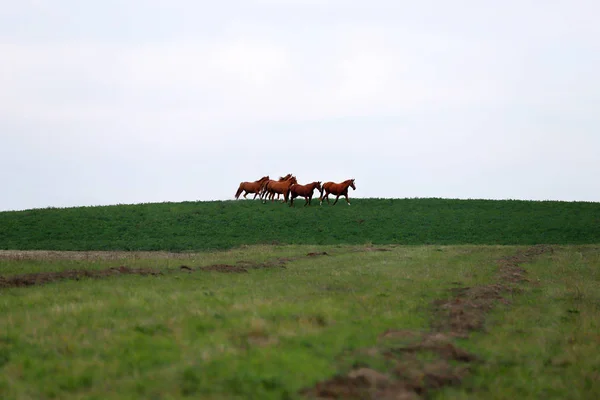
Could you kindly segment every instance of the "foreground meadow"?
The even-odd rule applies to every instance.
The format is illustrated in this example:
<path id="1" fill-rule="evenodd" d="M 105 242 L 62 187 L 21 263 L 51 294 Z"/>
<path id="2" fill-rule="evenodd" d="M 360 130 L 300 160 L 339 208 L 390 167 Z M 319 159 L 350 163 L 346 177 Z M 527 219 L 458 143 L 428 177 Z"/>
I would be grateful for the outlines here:
<path id="1" fill-rule="evenodd" d="M 247 246 L 226 251 L 197 253 L 0 252 L 0 397 L 4 399 L 239 398 L 265 399 L 300 398 L 335 395 L 345 398 L 390 398 L 399 395 L 445 398 L 595 398 L 600 392 L 600 258 L 599 246 L 552 246 L 531 252 L 524 246 L 274 246 Z M 73 271 L 88 271 L 86 276 Z"/>

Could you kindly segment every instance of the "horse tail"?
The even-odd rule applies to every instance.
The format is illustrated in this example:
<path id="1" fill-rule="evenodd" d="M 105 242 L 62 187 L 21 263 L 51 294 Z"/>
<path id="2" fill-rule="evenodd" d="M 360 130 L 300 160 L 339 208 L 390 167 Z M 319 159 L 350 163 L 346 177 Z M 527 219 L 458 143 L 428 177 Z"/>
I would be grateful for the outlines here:
<path id="1" fill-rule="evenodd" d="M 239 187 L 235 195 L 235 198 L 238 199 L 243 190 L 243 183 L 244 182 L 240 183 Z"/>

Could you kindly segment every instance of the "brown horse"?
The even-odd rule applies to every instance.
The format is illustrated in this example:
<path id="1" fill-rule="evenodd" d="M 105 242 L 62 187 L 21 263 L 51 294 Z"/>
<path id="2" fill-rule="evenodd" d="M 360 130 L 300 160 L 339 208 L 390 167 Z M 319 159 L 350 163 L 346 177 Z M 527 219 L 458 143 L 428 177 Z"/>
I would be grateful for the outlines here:
<path id="1" fill-rule="evenodd" d="M 244 192 L 243 196 L 245 199 L 248 193 L 254 193 L 254 199 L 260 194 L 265 182 L 269 181 L 269 176 L 265 176 L 260 179 L 256 181 L 252 182 L 241 182 L 237 191 L 234 198 L 238 199 L 241 193 Z"/>
<path id="2" fill-rule="evenodd" d="M 342 195 L 344 195 L 349 206 L 350 204 L 348 197 L 348 188 L 351 187 L 356 191 L 355 183 L 355 179 L 349 179 L 339 183 L 327 182 L 322 185 L 320 204 L 322 204 L 323 200 L 326 199 L 329 205 L 329 197 L 328 197 L 330 193 L 336 195 L 336 199 L 333 205 L 337 204 L 338 198 Z M 326 194 L 323 196 L 323 192 Z"/>
<path id="3" fill-rule="evenodd" d="M 283 202 L 287 203 L 289 195 L 289 187 L 297 182 L 296 178 L 293 175 L 290 179 L 282 181 L 269 181 L 266 185 L 266 190 L 269 194 L 271 201 L 275 200 L 274 199 L 274 194 L 281 194 L 285 197 Z M 266 200 L 263 196 L 263 204 Z"/>
<path id="4" fill-rule="evenodd" d="M 293 206 L 293 202 L 296 197 L 300 196 L 304 197 L 306 202 L 304 206 L 309 206 L 313 196 L 314 189 L 321 191 L 321 181 L 316 181 L 318 182 L 313 182 L 306 185 L 292 184 L 290 187 L 290 207 Z"/>
<path id="5" fill-rule="evenodd" d="M 272 180 L 268 180 L 263 183 L 263 186 L 260 195 L 261 201 L 268 192 L 269 199 L 273 199 L 275 193 L 267 189 L 268 184 L 272 182 L 282 182 L 287 181 L 291 179 L 293 175 L 291 173 L 281 177 L 276 181 Z M 279 200 L 279 193 L 277 193 L 277 200 Z"/>

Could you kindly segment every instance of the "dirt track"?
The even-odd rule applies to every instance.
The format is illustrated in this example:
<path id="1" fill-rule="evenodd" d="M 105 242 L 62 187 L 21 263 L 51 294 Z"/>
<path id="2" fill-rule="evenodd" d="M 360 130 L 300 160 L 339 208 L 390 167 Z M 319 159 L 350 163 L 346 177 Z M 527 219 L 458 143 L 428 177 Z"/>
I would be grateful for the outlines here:
<path id="1" fill-rule="evenodd" d="M 520 265 L 531 261 L 537 256 L 554 250 L 548 246 L 535 246 L 497 261 L 498 269 L 495 282 L 488 285 L 452 289 L 450 298 L 434 301 L 432 313 L 431 331 L 427 332 L 404 330 L 389 330 L 381 334 L 379 347 L 361 350 L 366 354 L 385 357 L 392 365 L 391 370 L 385 373 L 373 369 L 366 365 L 358 366 L 348 373 L 318 383 L 313 387 L 304 389 L 300 392 L 309 398 L 328 399 L 421 399 L 433 390 L 446 386 L 457 385 L 468 375 L 471 363 L 482 362 L 477 356 L 457 347 L 453 342 L 453 338 L 460 337 L 467 338 L 470 332 L 484 329 L 485 315 L 499 302 L 509 304 L 502 294 L 520 290 L 516 284 L 527 282 L 526 272 Z M 435 360 L 423 361 L 427 357 L 418 357 L 426 353 L 435 355 Z M 384 344 L 391 339 L 397 342 L 392 346 Z"/>
<path id="2" fill-rule="evenodd" d="M 23 287 L 46 284 L 62 280 L 78 280 L 84 278 L 103 278 L 122 275 L 159 275 L 163 273 L 159 271 L 147 268 L 131 268 L 123 266 L 100 270 L 68 270 L 57 272 L 47 272 L 23 274 L 5 277 L 0 276 L 0 288 L 17 287 Z"/>
<path id="3" fill-rule="evenodd" d="M 5 276 L 0 276 L 0 288 L 24 287 L 47 284 L 63 280 L 79 280 L 84 278 L 99 279 L 124 275 L 150 275 L 154 276 L 177 272 L 199 272 L 246 273 L 252 269 L 275 268 L 285 268 L 286 263 L 304 258 L 328 255 L 325 251 L 317 253 L 309 253 L 304 256 L 280 258 L 265 262 L 255 262 L 240 260 L 233 265 L 229 264 L 216 264 L 205 266 L 192 267 L 185 265 L 175 268 L 154 269 L 148 268 L 132 268 L 125 266 L 121 266 L 98 270 L 74 269 L 55 272 L 42 272 Z M 48 254 L 57 259 L 75 259 L 70 257 L 87 257 L 90 253 L 48 252 L 10 252 L 4 251 L 3 255 L 9 257 L 19 256 L 28 257 L 44 257 Z M 117 256 L 98 252 L 99 257 L 115 257 Z"/>
<path id="4" fill-rule="evenodd" d="M 0 289 L 14 287 L 24 287 L 47 284 L 63 280 L 79 280 L 85 278 L 99 279 L 127 275 L 161 275 L 180 271 L 191 272 L 202 271 L 206 272 L 237 273 L 245 273 L 252 269 L 273 268 L 285 268 L 286 263 L 301 259 L 330 255 L 326 252 L 310 252 L 303 256 L 277 258 L 266 262 L 256 262 L 241 260 L 233 264 L 216 264 L 204 266 L 191 267 L 187 265 L 182 265 L 178 268 L 163 268 L 159 269 L 143 268 L 131 268 L 123 265 L 100 270 L 73 269 L 57 272 L 44 272 L 5 276 L 0 276 Z M 126 261 L 126 259 L 155 258 L 174 259 L 188 259 L 194 257 L 193 253 L 144 252 L 94 251 L 90 252 L 68 251 L 32 251 L 0 250 L 0 259 L 17 260 L 113 260 Z M 357 249 L 354 251 L 389 251 L 389 249 L 383 248 L 366 247 Z"/>

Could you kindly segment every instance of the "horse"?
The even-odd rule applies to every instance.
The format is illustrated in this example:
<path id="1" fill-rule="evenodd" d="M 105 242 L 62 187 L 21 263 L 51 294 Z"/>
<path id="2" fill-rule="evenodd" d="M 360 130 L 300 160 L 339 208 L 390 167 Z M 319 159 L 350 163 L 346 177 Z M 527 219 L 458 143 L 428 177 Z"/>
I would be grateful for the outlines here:
<path id="1" fill-rule="evenodd" d="M 314 189 L 317 189 L 320 193 L 322 189 L 320 181 L 316 181 L 305 185 L 293 184 L 290 187 L 290 207 L 293 206 L 293 202 L 296 197 L 300 196 L 304 197 L 306 202 L 304 206 L 309 206 L 313 195 Z"/>
<path id="2" fill-rule="evenodd" d="M 287 203 L 289 195 L 289 190 L 290 186 L 297 183 L 296 177 L 292 176 L 290 179 L 282 181 L 270 181 L 266 184 L 265 191 L 269 191 L 270 198 L 273 202 L 275 193 L 284 195 L 284 200 L 283 202 Z M 267 202 L 263 196 L 263 203 Z"/>
<path id="3" fill-rule="evenodd" d="M 270 199 L 272 200 L 274 196 L 273 192 L 268 190 L 267 187 L 269 183 L 274 182 L 282 182 L 290 180 L 293 176 L 290 172 L 289 174 L 279 178 L 278 181 L 270 180 L 265 181 L 261 190 L 260 197 L 261 201 L 268 192 L 268 194 Z M 277 193 L 277 200 L 279 200 L 279 193 Z"/>
<path id="4" fill-rule="evenodd" d="M 338 198 L 342 195 L 344 195 L 349 206 L 350 204 L 348 197 L 348 188 L 351 187 L 356 191 L 355 183 L 355 179 L 349 179 L 339 183 L 329 182 L 325 182 L 322 186 L 320 201 L 321 206 L 325 198 L 329 205 L 329 197 L 328 197 L 330 193 L 336 195 L 336 199 L 333 205 L 337 204 Z M 323 196 L 323 192 L 326 194 Z"/>
<path id="5" fill-rule="evenodd" d="M 254 193 L 254 199 L 260 194 L 263 187 L 264 187 L 264 183 L 269 181 L 269 176 L 267 175 L 256 181 L 252 182 L 241 182 L 237 191 L 234 198 L 238 199 L 241 193 L 244 192 L 243 196 L 246 200 L 247 193 Z"/>

